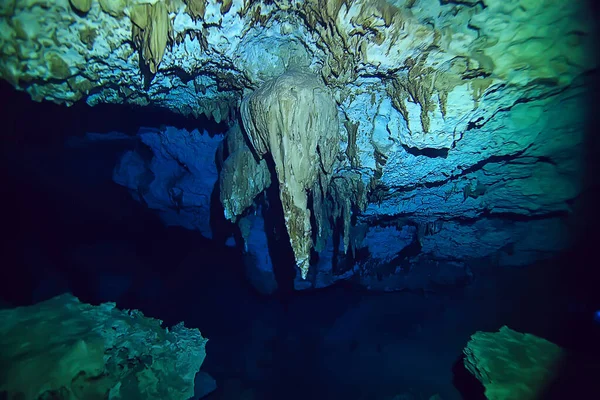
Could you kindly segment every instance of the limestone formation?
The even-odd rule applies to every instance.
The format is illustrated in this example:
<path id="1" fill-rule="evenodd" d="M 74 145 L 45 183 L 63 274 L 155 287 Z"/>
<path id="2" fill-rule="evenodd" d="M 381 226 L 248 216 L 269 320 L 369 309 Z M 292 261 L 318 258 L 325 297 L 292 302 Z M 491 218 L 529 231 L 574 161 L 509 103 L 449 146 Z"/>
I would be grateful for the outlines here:
<path id="1" fill-rule="evenodd" d="M 126 14 L 124 14 L 127 4 L 127 0 L 99 0 L 99 3 L 102 10 L 103 11 L 116 18 L 121 18 Z"/>
<path id="2" fill-rule="evenodd" d="M 228 131 L 226 140 L 228 149 L 228 156 L 224 161 L 220 173 L 220 198 L 224 208 L 225 217 L 233 222 L 246 210 L 252 206 L 255 199 L 258 195 L 271 185 L 271 178 L 269 169 L 265 160 L 257 160 L 251 150 L 246 144 L 240 127 L 237 123 Z"/>
<path id="3" fill-rule="evenodd" d="M 148 67 L 151 73 L 156 74 L 165 52 L 167 45 L 170 23 L 167 8 L 164 2 L 159 1 L 152 5 L 139 5 L 135 12 L 135 19 L 139 24 L 134 24 L 133 29 L 133 40 L 140 49 L 141 56 Z"/>
<path id="4" fill-rule="evenodd" d="M 172 127 L 167 127 L 161 130 L 155 129 L 140 129 L 138 137 L 142 145 L 136 149 L 125 153 L 113 171 L 113 181 L 129 189 L 133 197 L 151 209 L 158 210 L 161 218 L 167 225 L 178 225 L 197 230 L 207 237 L 212 237 L 210 222 L 211 196 L 218 177 L 215 156 L 223 135 L 209 136 L 207 132 L 202 133 L 197 130 L 190 132 Z M 149 158 L 147 152 L 138 150 L 146 145 L 152 154 Z"/>
<path id="5" fill-rule="evenodd" d="M 78 11 L 83 13 L 87 13 L 91 8 L 92 4 L 92 0 L 70 0 L 71 5 Z"/>
<path id="6" fill-rule="evenodd" d="M 253 149 L 261 159 L 267 155 L 273 159 L 279 183 L 280 198 L 283 206 L 286 225 L 297 264 L 304 278 L 308 271 L 312 238 L 311 215 L 308 205 L 308 192 L 317 184 L 321 185 L 323 192 L 327 193 L 327 188 L 339 147 L 338 121 L 336 104 L 328 91 L 318 79 L 310 74 L 294 71 L 269 81 L 243 100 L 241 108 L 242 120 Z"/>
<path id="7" fill-rule="evenodd" d="M 186 6 L 186 12 L 195 19 L 199 18 L 200 19 L 204 18 L 206 7 L 207 0 L 185 0 Z"/>
<path id="8" fill-rule="evenodd" d="M 350 249 L 353 254 L 357 243 L 352 243 L 351 226 L 352 225 L 351 218 L 354 209 L 362 211 L 366 208 L 367 202 L 367 193 L 369 189 L 369 183 L 364 181 L 370 179 L 354 171 L 350 171 L 345 173 L 336 175 L 332 181 L 332 193 L 329 204 L 330 213 L 335 220 L 341 219 L 343 228 L 343 233 L 344 251 L 348 252 Z"/>
<path id="9" fill-rule="evenodd" d="M 486 398 L 490 400 L 507 400 L 512 399 L 533 400 L 547 397 L 552 394 L 549 390 L 554 379 L 558 377 L 563 359 L 566 355 L 563 349 L 553 343 L 530 334 L 517 332 L 503 325 L 498 332 L 478 332 L 474 334 L 464 350 L 465 357 L 464 361 L 465 367 L 484 385 Z"/>
<path id="10" fill-rule="evenodd" d="M 138 310 L 117 310 L 114 303 L 106 303 L 96 306 L 80 303 L 78 299 L 68 293 L 32 306 L 0 310 L 0 395 L 27 400 L 52 398 L 57 399 L 168 399 L 187 400 L 194 395 L 194 379 L 205 357 L 205 347 L 207 340 L 203 338 L 198 330 L 185 328 L 182 322 L 171 329 L 161 328 L 162 321 L 146 317 Z"/>
<path id="11" fill-rule="evenodd" d="M 320 252 L 338 247 L 326 244 L 341 233 L 348 253 L 343 263 L 354 263 L 351 254 L 379 247 L 355 232 L 394 225 L 401 231 L 417 232 L 398 246 L 397 257 L 413 266 L 428 261 L 459 265 L 483 259 L 501 265 L 521 265 L 550 256 L 569 245 L 568 220 L 589 183 L 581 178 L 585 123 L 589 111 L 586 88 L 598 65 L 593 16 L 582 2 L 510 0 L 460 1 L 418 0 L 291 0 L 271 1 L 143 0 L 55 1 L 4 1 L 0 5 L 0 76 L 38 101 L 47 100 L 69 105 L 77 101 L 159 107 L 191 117 L 204 116 L 234 126 L 243 98 L 266 97 L 266 88 L 291 77 L 296 70 L 322 84 L 334 100 L 326 111 L 313 104 L 313 117 L 325 122 L 325 112 L 336 116 L 339 138 L 319 145 L 320 154 L 314 153 L 316 135 L 292 136 L 285 124 L 299 124 L 289 113 L 274 117 L 275 109 L 286 110 L 295 100 L 269 108 L 254 105 L 249 127 L 256 157 L 267 153 L 274 159 L 295 253 L 306 275 L 306 260 L 311 247 Z M 225 158 L 221 175 L 221 198 L 230 221 L 256 207 L 255 197 L 268 185 L 266 161 L 255 163 L 248 149 Z M 385 258 L 370 256 L 346 268 L 327 270 L 327 282 L 353 271 L 371 281 L 381 269 L 395 271 L 393 263 L 381 265 Z M 274 137 L 286 138 L 283 148 L 271 144 L 266 126 L 277 118 Z M 341 184 L 351 176 L 348 187 L 332 187 L 330 177 Z M 316 159 L 336 164 L 304 167 Z M 300 137 L 309 147 L 296 148 Z M 300 108 L 292 116 L 307 118 Z M 419 255 L 405 256 L 414 246 Z"/>

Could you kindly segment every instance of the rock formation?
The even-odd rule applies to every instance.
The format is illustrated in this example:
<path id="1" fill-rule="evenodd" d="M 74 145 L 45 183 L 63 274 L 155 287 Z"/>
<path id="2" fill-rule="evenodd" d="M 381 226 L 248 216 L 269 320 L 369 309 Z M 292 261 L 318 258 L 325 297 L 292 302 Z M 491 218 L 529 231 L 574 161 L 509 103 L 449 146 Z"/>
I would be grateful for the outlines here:
<path id="1" fill-rule="evenodd" d="M 239 124 L 235 124 L 227 133 L 226 138 L 227 156 L 223 162 L 219 176 L 220 192 L 220 199 L 224 208 L 225 217 L 232 222 L 236 222 L 237 218 L 254 205 L 255 198 L 271 185 L 271 178 L 269 169 L 265 159 L 258 161 L 246 143 Z"/>
<path id="2" fill-rule="evenodd" d="M 338 122 L 336 104 L 326 88 L 317 78 L 307 74 L 294 71 L 282 75 L 265 83 L 257 90 L 242 101 L 241 110 L 242 119 L 254 151 L 261 158 L 268 154 L 273 160 L 279 183 L 280 198 L 283 206 L 285 221 L 297 264 L 304 278 L 308 272 L 312 238 L 311 213 L 308 206 L 308 193 L 318 185 L 320 192 L 326 194 L 334 163 L 339 150 Z"/>
<path id="3" fill-rule="evenodd" d="M 169 225 L 176 225 L 198 230 L 207 237 L 212 237 L 210 222 L 211 193 L 218 178 L 215 157 L 219 144 L 223 139 L 222 135 L 209 136 L 205 131 L 204 135 L 197 130 L 190 132 L 166 126 L 163 130 L 149 129 L 141 129 L 138 136 L 141 143 L 136 150 L 125 153 L 114 170 L 113 179 L 116 183 L 129 188 L 134 197 L 152 209 L 160 210 L 161 218 Z"/>
<path id="4" fill-rule="evenodd" d="M 417 0 L 290 0 L 255 2 L 236 0 L 16 1 L 0 6 L 0 76 L 36 99 L 68 104 L 78 101 L 160 107 L 191 116 L 203 115 L 236 126 L 241 112 L 246 139 L 238 131 L 234 151 L 229 150 L 220 174 L 221 196 L 227 218 L 233 221 L 257 208 L 257 200 L 271 178 L 263 155 L 273 160 L 293 249 L 307 288 L 353 276 L 367 286 L 395 290 L 412 280 L 402 274 L 442 275 L 469 278 L 468 265 L 482 261 L 503 265 L 523 265 L 549 257 L 569 245 L 570 220 L 590 182 L 582 179 L 585 122 L 588 114 L 585 86 L 599 62 L 593 49 L 594 21 L 583 2 L 507 0 L 461 1 Z M 382 249 L 379 240 L 382 227 L 402 239 Z M 307 265 L 312 251 L 322 254 L 321 260 Z M 443 272 L 457 266 L 457 275 Z"/>
<path id="5" fill-rule="evenodd" d="M 168 399 L 189 400 L 194 394 L 194 380 L 205 357 L 205 346 L 208 339 L 203 338 L 198 330 L 185 328 L 182 323 L 170 329 L 162 329 L 160 320 L 145 317 L 137 310 L 119 311 L 112 302 L 94 306 L 82 303 L 71 295 L 66 294 L 32 306 L 0 310 L 0 395 L 4 393 L 10 398 L 29 399 L 88 399 L 99 398 L 122 399 Z"/>
<path id="6" fill-rule="evenodd" d="M 486 398 L 490 400 L 531 399 L 548 398 L 551 384 L 560 370 L 562 360 L 565 356 L 565 352 L 558 346 L 546 340 L 530 334 L 519 333 L 503 325 L 498 332 L 478 332 L 474 334 L 464 350 L 465 357 L 464 361 L 465 367 L 484 385 Z"/>

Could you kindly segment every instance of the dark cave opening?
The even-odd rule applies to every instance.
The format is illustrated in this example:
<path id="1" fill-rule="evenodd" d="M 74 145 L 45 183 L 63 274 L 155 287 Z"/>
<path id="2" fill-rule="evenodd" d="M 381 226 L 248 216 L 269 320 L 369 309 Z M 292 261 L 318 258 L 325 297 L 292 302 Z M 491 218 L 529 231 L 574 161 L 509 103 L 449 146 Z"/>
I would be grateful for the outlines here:
<path id="1" fill-rule="evenodd" d="M 91 107 L 81 100 L 69 107 L 46 101 L 39 103 L 33 101 L 28 93 L 16 90 L 6 81 L 0 79 L 0 99 L 2 99 L 2 112 L 9 118 L 4 118 L 3 122 L 5 127 L 2 138 L 3 144 L 10 144 L 18 146 L 43 147 L 54 145 L 61 146 L 67 138 L 75 136 L 79 137 L 88 132 L 107 133 L 113 131 L 124 133 L 128 135 L 135 135 L 141 126 L 152 127 L 158 127 L 162 125 L 168 125 L 186 129 L 190 132 L 194 129 L 205 129 L 209 132 L 223 132 L 228 128 L 225 122 L 217 123 L 203 114 L 197 118 L 183 116 L 162 108 L 129 106 L 118 104 L 101 104 Z"/>
<path id="2" fill-rule="evenodd" d="M 184 320 L 187 326 L 198 327 L 209 340 L 204 368 L 220 382 L 235 380 L 255 389 L 261 398 L 324 398 L 370 398 L 375 392 L 380 399 L 411 386 L 413 399 L 438 392 L 445 398 L 459 398 L 447 382 L 464 376 L 454 377 L 451 370 L 470 334 L 477 330 L 495 330 L 502 324 L 543 336 L 586 357 L 572 359 L 565 367 L 569 388 L 574 381 L 585 393 L 599 370 L 592 359 L 600 355 L 600 331 L 588 313 L 600 307 L 597 276 L 589 270 L 597 258 L 595 233 L 600 197 L 595 189 L 582 205 L 585 210 L 577 246 L 556 260 L 526 268 L 501 271 L 491 268 L 478 269 L 476 279 L 465 288 L 438 294 L 365 292 L 348 283 L 313 292 L 296 292 L 293 287 L 295 271 L 276 184 L 268 190 L 263 211 L 267 231 L 279 233 L 268 236 L 280 293 L 272 297 L 258 296 L 245 279 L 241 252 L 224 245 L 228 229 L 219 206 L 218 187 L 212 193 L 214 227 L 221 229 L 212 241 L 193 231 L 164 225 L 157 215 L 132 198 L 126 189 L 114 184 L 110 175 L 117 158 L 131 143 L 106 143 L 74 151 L 63 148 L 66 138 L 90 132 L 120 131 L 133 136 L 140 126 L 173 125 L 189 129 L 204 128 L 211 132 L 223 132 L 226 127 L 202 120 L 191 120 L 154 110 L 136 110 L 121 106 L 91 107 L 79 104 L 69 108 L 48 103 L 32 103 L 26 94 L 16 92 L 2 82 L 2 98 L 12 100 L 5 109 L 1 165 L 5 192 L 5 229 L 10 239 L 2 242 L 1 300 L 7 305 L 24 305 L 45 299 L 61 291 L 71 291 L 85 302 L 116 301 L 119 307 L 136 308 L 171 325 Z M 598 170 L 597 135 L 588 135 L 588 179 L 596 183 Z M 369 393 L 356 377 L 381 384 Z M 480 388 L 467 382 L 465 391 L 476 390 L 463 398 L 478 398 Z M 421 244 L 415 243 L 405 251 L 419 252 Z M 572 374 L 580 364 L 585 366 L 577 377 Z M 589 128 L 594 134 L 597 130 L 595 122 Z M 393 358 L 404 353 L 406 360 Z"/>

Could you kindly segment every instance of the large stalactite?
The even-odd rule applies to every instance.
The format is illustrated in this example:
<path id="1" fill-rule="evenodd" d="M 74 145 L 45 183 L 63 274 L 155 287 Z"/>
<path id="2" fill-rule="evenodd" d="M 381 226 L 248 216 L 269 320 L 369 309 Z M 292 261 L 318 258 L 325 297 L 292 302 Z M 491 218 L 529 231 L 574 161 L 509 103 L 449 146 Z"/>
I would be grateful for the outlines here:
<path id="1" fill-rule="evenodd" d="M 241 110 L 242 120 L 254 151 L 262 158 L 268 154 L 273 159 L 279 183 L 280 197 L 283 205 L 285 222 L 298 266 L 305 278 L 308 271 L 312 239 L 311 214 L 308 205 L 308 191 L 320 183 L 322 191 L 326 192 L 329 177 L 339 150 L 339 127 L 336 104 L 328 90 L 318 78 L 306 73 L 292 71 L 267 82 L 243 100 Z"/>

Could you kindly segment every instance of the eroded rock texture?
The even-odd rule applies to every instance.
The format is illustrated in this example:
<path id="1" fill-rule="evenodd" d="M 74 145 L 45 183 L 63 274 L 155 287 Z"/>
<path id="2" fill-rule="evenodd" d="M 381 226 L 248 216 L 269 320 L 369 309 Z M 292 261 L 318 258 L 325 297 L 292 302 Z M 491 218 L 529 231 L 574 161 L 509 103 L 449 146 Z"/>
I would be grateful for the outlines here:
<path id="1" fill-rule="evenodd" d="M 220 199 L 223 205 L 225 217 L 235 223 L 237 218 L 254 205 L 255 198 L 271 185 L 271 175 L 265 159 L 258 160 L 246 143 L 244 136 L 239 125 L 235 124 L 227 133 L 225 142 L 228 154 L 223 162 L 219 176 L 220 182 Z"/>
<path id="2" fill-rule="evenodd" d="M 316 185 L 320 186 L 320 191 L 326 193 L 330 177 L 339 148 L 338 125 L 336 103 L 319 79 L 308 74 L 294 71 L 287 73 L 267 82 L 256 91 L 244 99 L 241 106 L 241 115 L 253 149 L 261 158 L 267 155 L 272 157 L 279 182 L 279 191 L 284 213 L 285 221 L 297 264 L 304 278 L 308 272 L 312 238 L 311 213 L 308 206 L 308 194 Z"/>
<path id="3" fill-rule="evenodd" d="M 407 276 L 454 276 L 446 272 L 456 266 L 456 280 L 468 279 L 468 264 L 482 260 L 502 265 L 522 265 L 551 256 L 569 244 L 569 220 L 587 186 L 582 179 L 582 155 L 587 114 L 585 84 L 597 66 L 592 18 L 584 2 L 508 0 L 458 1 L 420 0 L 286 0 L 265 2 L 194 0 L 71 1 L 19 0 L 4 3 L 0 11 L 0 76 L 38 100 L 46 99 L 67 104 L 81 100 L 93 105 L 105 102 L 163 107 L 185 115 L 204 115 L 235 125 L 241 107 L 244 132 L 225 158 L 220 176 L 221 196 L 227 218 L 234 221 L 257 206 L 256 200 L 271 180 L 262 156 L 273 157 L 292 243 L 302 275 L 309 278 L 301 287 L 313 287 L 353 276 L 368 287 L 395 290 L 428 280 Z M 331 93 L 331 100 L 320 103 L 321 94 L 310 94 L 307 87 L 319 88 L 317 93 Z M 381 247 L 382 229 L 398 240 Z M 323 256 L 309 267 L 307 261 L 312 248 Z"/>
<path id="4" fill-rule="evenodd" d="M 164 129 L 141 129 L 138 135 L 140 142 L 136 150 L 125 153 L 113 173 L 113 181 L 128 188 L 135 198 L 152 209 L 159 210 L 161 218 L 167 225 L 178 225 L 191 229 L 198 230 L 207 237 L 212 237 L 210 221 L 211 195 L 219 176 L 215 162 L 215 153 L 224 136 L 220 135 L 209 136 L 206 132 L 202 133 L 197 130 L 189 131 L 166 126 Z"/>
<path id="5" fill-rule="evenodd" d="M 35 305 L 0 311 L 0 394 L 4 393 L 10 398 L 29 399 L 92 399 L 96 398 L 117 399 L 168 399 L 189 400 L 194 394 L 194 379 L 206 355 L 205 350 L 207 339 L 203 338 L 198 330 L 185 328 L 182 323 L 169 330 L 161 327 L 161 321 L 145 317 L 137 310 L 117 310 L 114 303 L 105 303 L 95 307 L 81 302 L 71 295 L 65 294 Z"/>
<path id="6" fill-rule="evenodd" d="M 464 350 L 464 365 L 483 385 L 485 389 L 485 397 L 490 400 L 527 399 L 552 398 L 557 395 L 552 390 L 553 380 L 557 378 L 567 354 L 563 349 L 551 342 L 531 334 L 517 332 L 503 325 L 498 332 L 478 332 L 474 334 Z"/>

